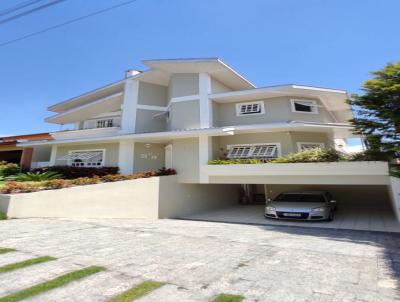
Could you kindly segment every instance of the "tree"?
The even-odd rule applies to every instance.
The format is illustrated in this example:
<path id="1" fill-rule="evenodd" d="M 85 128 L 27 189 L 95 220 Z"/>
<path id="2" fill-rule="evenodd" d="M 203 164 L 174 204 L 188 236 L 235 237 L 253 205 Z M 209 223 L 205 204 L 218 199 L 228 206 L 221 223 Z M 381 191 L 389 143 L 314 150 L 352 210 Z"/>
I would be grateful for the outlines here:
<path id="1" fill-rule="evenodd" d="M 351 122 L 355 128 L 355 132 L 366 137 L 367 148 L 376 150 L 379 145 L 384 151 L 394 151 L 398 150 L 400 143 L 400 61 L 396 63 L 390 63 L 380 70 L 372 72 L 373 78 L 364 82 L 362 86 L 363 95 L 354 94 L 348 102 L 355 107 L 356 113 Z"/>

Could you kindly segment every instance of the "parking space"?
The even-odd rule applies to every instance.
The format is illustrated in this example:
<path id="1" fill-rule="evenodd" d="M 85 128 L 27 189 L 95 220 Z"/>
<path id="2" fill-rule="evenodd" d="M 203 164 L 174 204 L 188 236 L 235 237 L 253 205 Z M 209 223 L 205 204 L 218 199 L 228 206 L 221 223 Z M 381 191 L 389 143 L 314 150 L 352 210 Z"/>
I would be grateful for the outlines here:
<path id="1" fill-rule="evenodd" d="M 332 193 L 337 202 L 338 209 L 335 213 L 335 218 L 332 222 L 320 221 L 301 221 L 266 219 L 264 216 L 264 205 L 256 205 L 252 204 L 246 205 L 238 205 L 200 213 L 180 218 L 188 219 L 219 222 L 270 225 L 279 225 L 318 228 L 326 228 L 392 232 L 400 232 L 400 225 L 393 210 L 387 188 L 386 186 L 315 186 L 277 185 L 263 186 L 257 185 L 250 189 L 258 200 L 263 199 L 262 193 L 266 192 L 269 199 L 276 197 L 279 193 L 287 191 L 316 190 L 328 191 Z"/>

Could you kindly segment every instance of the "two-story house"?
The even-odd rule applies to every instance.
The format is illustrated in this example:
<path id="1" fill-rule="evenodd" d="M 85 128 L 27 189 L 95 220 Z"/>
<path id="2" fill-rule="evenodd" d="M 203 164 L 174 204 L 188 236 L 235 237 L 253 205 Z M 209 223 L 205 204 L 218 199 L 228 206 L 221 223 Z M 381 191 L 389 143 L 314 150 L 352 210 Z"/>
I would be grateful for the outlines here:
<path id="1" fill-rule="evenodd" d="M 314 147 L 331 148 L 345 148 L 347 138 L 352 137 L 352 129 L 348 121 L 352 116 L 351 107 L 346 103 L 347 93 L 342 90 L 296 85 L 282 85 L 258 88 L 232 68 L 217 58 L 183 59 L 149 60 L 142 61 L 149 69 L 144 71 L 129 70 L 124 79 L 51 106 L 47 109 L 55 113 L 45 121 L 61 125 L 74 124 L 74 130 L 53 132 L 51 141 L 25 143 L 26 146 L 50 145 L 52 150 L 48 165 L 68 165 L 82 167 L 118 166 L 122 174 L 168 167 L 176 168 L 179 183 L 209 183 L 250 184 L 254 185 L 253 191 L 266 195 L 276 193 L 275 187 L 284 186 L 363 186 L 362 192 L 368 193 L 367 187 L 375 186 L 388 197 L 387 167 L 381 164 L 360 162 L 356 163 L 302 165 L 298 164 L 208 165 L 209 160 L 223 157 L 244 159 L 249 158 L 268 159 Z M 354 187 L 354 192 L 360 192 L 359 187 Z"/>

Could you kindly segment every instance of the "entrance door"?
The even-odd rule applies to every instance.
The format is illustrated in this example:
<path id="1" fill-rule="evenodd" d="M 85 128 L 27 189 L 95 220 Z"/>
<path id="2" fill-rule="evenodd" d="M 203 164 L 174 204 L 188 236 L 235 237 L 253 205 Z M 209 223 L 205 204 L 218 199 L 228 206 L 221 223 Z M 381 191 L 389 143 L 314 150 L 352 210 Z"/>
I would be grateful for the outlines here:
<path id="1" fill-rule="evenodd" d="M 168 168 L 172 168 L 173 163 L 172 162 L 172 145 L 167 145 L 165 148 L 165 166 L 168 170 Z"/>

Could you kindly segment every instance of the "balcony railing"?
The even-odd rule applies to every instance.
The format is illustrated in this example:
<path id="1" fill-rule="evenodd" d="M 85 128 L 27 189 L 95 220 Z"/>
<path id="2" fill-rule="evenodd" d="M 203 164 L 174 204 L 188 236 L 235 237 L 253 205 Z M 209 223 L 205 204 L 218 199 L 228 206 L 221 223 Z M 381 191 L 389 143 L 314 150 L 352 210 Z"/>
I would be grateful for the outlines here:
<path id="1" fill-rule="evenodd" d="M 94 128 L 90 129 L 74 130 L 69 130 L 56 132 L 52 132 L 51 134 L 55 140 L 64 140 L 73 139 L 84 138 L 101 137 L 105 137 L 114 135 L 119 133 L 121 129 L 120 127 L 108 127 L 104 128 Z"/>

